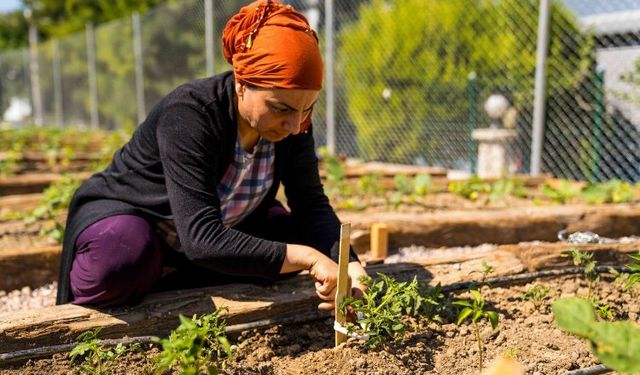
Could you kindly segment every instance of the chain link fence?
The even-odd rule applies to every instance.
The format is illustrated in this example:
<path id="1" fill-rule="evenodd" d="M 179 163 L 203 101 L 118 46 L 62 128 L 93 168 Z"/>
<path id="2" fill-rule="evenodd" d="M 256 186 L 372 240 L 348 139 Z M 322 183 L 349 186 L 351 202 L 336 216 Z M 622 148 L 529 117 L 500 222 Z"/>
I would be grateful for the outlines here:
<path id="1" fill-rule="evenodd" d="M 478 129 L 499 127 L 509 141 L 506 173 L 526 173 L 530 171 L 539 8 L 539 0 L 322 0 L 298 0 L 286 2 L 303 11 L 320 36 L 323 51 L 332 46 L 333 61 L 324 61 L 334 74 L 333 85 L 327 84 L 314 112 L 314 132 L 318 146 L 330 144 L 338 154 L 369 160 L 439 166 L 473 172 L 477 171 Z M 157 101 L 182 82 L 231 69 L 221 53 L 220 36 L 228 19 L 249 0 L 187 0 L 171 2 L 148 12 L 88 29 L 84 32 L 38 45 L 39 80 L 44 124 L 61 126 L 80 125 L 111 129 L 138 124 Z M 640 3 L 636 0 L 616 0 L 617 8 L 601 9 L 601 2 L 581 0 L 551 1 L 546 78 L 546 112 L 541 164 L 541 171 L 559 177 L 596 181 L 618 178 L 630 181 L 640 181 Z M 5 113 L 17 99 L 32 103 L 28 50 L 0 51 L 0 112 Z M 499 93 L 510 103 L 498 118 L 489 118 L 484 108 L 488 97 Z M 327 34 L 327 25 L 332 25 L 332 33 Z"/>

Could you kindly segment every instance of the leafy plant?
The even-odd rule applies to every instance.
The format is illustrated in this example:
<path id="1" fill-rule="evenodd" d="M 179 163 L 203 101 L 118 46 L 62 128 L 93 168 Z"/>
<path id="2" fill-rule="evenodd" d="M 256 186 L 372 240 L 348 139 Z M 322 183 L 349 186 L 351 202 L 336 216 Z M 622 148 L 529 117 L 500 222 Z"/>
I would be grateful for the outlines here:
<path id="1" fill-rule="evenodd" d="M 485 301 L 480 291 L 473 289 L 468 292 L 471 294 L 472 299 L 471 301 L 463 300 L 454 301 L 453 304 L 463 307 L 458 314 L 457 323 L 459 325 L 468 318 L 470 318 L 472 322 L 478 344 L 479 362 L 479 368 L 481 372 L 483 368 L 483 346 L 477 321 L 482 318 L 489 320 L 493 329 L 497 329 L 499 316 L 496 311 L 485 310 Z"/>
<path id="2" fill-rule="evenodd" d="M 612 306 L 608 304 L 599 302 L 595 297 L 589 300 L 597 316 L 602 319 L 611 321 L 614 320 L 614 312 Z"/>
<path id="3" fill-rule="evenodd" d="M 528 301 L 532 301 L 537 310 L 539 308 L 543 300 L 548 296 L 550 289 L 549 287 L 541 284 L 536 284 L 525 291 L 522 296 L 521 295 L 522 300 Z"/>
<path id="4" fill-rule="evenodd" d="M 597 320 L 590 302 L 577 297 L 561 298 L 553 303 L 554 318 L 557 326 L 561 329 L 588 340 L 592 350 L 603 364 L 616 371 L 630 374 L 640 372 L 640 326 L 628 321 L 605 322 Z"/>
<path id="5" fill-rule="evenodd" d="M 494 203 L 503 199 L 508 196 L 527 197 L 527 192 L 524 183 L 520 181 L 516 180 L 512 178 L 501 178 L 493 183 L 490 188 L 490 192 L 489 201 Z"/>
<path id="6" fill-rule="evenodd" d="M 470 272 L 470 274 L 475 273 L 479 273 L 482 275 L 480 285 L 485 285 L 487 276 L 495 271 L 494 267 L 485 261 L 487 260 L 482 260 L 481 265 L 481 269 L 479 270 L 474 270 Z"/>
<path id="7" fill-rule="evenodd" d="M 414 187 L 410 179 L 410 178 L 405 175 L 401 174 L 399 174 L 394 176 L 394 183 L 395 189 L 399 192 L 403 194 L 408 195 L 412 194 L 414 190 Z"/>
<path id="8" fill-rule="evenodd" d="M 358 191 L 364 194 L 373 195 L 375 196 L 383 194 L 385 190 L 380 183 L 381 178 L 382 178 L 380 174 L 371 174 L 367 175 L 364 175 L 359 178 L 357 184 Z"/>
<path id="9" fill-rule="evenodd" d="M 326 176 L 327 194 L 331 196 L 337 194 L 344 189 L 345 170 L 340 159 L 333 155 L 329 154 L 325 147 L 322 147 L 317 151 L 324 162 Z"/>
<path id="10" fill-rule="evenodd" d="M 562 256 L 571 257 L 574 265 L 578 267 L 583 267 L 583 273 L 585 277 L 588 282 L 588 298 L 591 298 L 593 289 L 596 283 L 599 283 L 600 277 L 596 269 L 597 261 L 593 259 L 594 253 L 592 252 L 588 252 L 580 251 L 575 248 L 572 248 L 562 253 Z"/>
<path id="11" fill-rule="evenodd" d="M 615 179 L 603 183 L 591 184 L 582 189 L 581 196 L 587 203 L 592 204 L 615 203 L 622 203 L 631 202 L 634 198 L 633 186 L 626 182 Z"/>
<path id="12" fill-rule="evenodd" d="M 638 263 L 627 264 L 626 266 L 631 272 L 628 279 L 626 286 L 627 288 L 631 288 L 640 282 L 640 252 L 635 255 L 630 255 L 628 256 Z"/>
<path id="13" fill-rule="evenodd" d="M 421 287 L 416 277 L 410 282 L 399 282 L 383 273 L 378 273 L 379 280 L 374 282 L 371 277 L 363 277 L 359 280 L 368 287 L 361 300 L 349 296 L 340 304 L 340 309 L 346 314 L 349 306 L 359 319 L 355 322 L 349 322 L 345 325 L 349 332 L 362 332 L 368 334 L 368 340 L 364 343 L 368 347 L 377 347 L 389 339 L 397 339 L 408 329 L 403 317 L 424 317 L 436 320 L 440 319 L 436 307 L 440 304 L 440 300 L 443 296 L 439 285 L 435 288 Z"/>
<path id="14" fill-rule="evenodd" d="M 423 196 L 427 194 L 432 188 L 433 184 L 431 177 L 427 174 L 421 173 L 422 174 L 417 174 L 414 180 L 414 193 L 418 195 Z"/>
<path id="15" fill-rule="evenodd" d="M 82 342 L 74 347 L 69 354 L 70 360 L 73 365 L 80 360 L 82 360 L 78 365 L 80 372 L 84 374 L 102 375 L 107 374 L 109 369 L 113 364 L 116 359 L 129 352 L 136 351 L 141 351 L 139 344 L 134 344 L 127 346 L 120 343 L 115 348 L 108 349 L 101 344 L 98 335 L 102 328 L 98 328 L 93 331 L 86 331 L 77 337 Z"/>
<path id="16" fill-rule="evenodd" d="M 556 203 L 565 204 L 572 199 L 579 195 L 580 191 L 577 187 L 574 187 L 568 180 L 563 180 L 559 186 L 555 187 L 547 183 L 543 184 L 541 188 L 543 195 L 551 200 Z"/>
<path id="17" fill-rule="evenodd" d="M 157 363 L 156 373 L 162 373 L 168 369 L 177 368 L 181 374 L 193 375 L 202 373 L 211 374 L 217 374 L 220 367 L 224 366 L 225 361 L 235 353 L 235 346 L 231 345 L 225 335 L 225 322 L 219 315 L 227 308 L 220 308 L 212 313 L 203 315 L 199 318 L 195 315 L 190 319 L 180 315 L 179 317 L 181 324 L 173 331 L 167 339 L 156 339 L 163 348 L 162 352 L 156 357 Z"/>
<path id="18" fill-rule="evenodd" d="M 487 193 L 491 191 L 491 185 L 487 183 L 482 181 L 479 176 L 473 175 L 469 180 L 459 181 L 454 181 L 449 183 L 448 188 L 449 192 L 454 194 L 459 195 L 465 198 L 473 201 L 477 200 L 481 193 Z"/>

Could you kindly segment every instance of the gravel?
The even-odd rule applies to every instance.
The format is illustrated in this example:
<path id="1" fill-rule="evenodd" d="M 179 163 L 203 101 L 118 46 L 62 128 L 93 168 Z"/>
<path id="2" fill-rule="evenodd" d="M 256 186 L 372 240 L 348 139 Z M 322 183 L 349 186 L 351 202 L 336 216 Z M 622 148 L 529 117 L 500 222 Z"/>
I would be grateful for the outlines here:
<path id="1" fill-rule="evenodd" d="M 14 311 L 35 309 L 55 305 L 55 301 L 57 292 L 57 282 L 54 282 L 38 288 L 32 289 L 27 286 L 20 289 L 7 292 L 5 291 L 0 291 L 0 312 L 9 312 Z"/>

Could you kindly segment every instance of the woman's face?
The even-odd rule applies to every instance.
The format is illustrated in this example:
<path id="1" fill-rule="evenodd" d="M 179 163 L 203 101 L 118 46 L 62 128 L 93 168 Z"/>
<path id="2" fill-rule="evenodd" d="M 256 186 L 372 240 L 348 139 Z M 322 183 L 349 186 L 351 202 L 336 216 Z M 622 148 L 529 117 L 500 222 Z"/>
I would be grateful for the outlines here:
<path id="1" fill-rule="evenodd" d="M 309 115 L 319 95 L 320 90 L 250 88 L 236 82 L 236 90 L 240 125 L 248 126 L 268 141 L 275 142 L 282 140 L 291 134 L 299 134 L 301 124 Z"/>

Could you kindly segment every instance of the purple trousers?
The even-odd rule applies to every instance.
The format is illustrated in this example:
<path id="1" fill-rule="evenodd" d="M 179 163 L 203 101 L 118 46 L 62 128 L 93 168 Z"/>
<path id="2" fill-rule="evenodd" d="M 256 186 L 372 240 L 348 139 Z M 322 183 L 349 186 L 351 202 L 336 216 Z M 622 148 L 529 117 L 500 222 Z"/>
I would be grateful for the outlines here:
<path id="1" fill-rule="evenodd" d="M 144 218 L 133 215 L 120 215 L 105 218 L 91 225 L 81 232 L 76 241 L 76 253 L 70 273 L 70 284 L 74 304 L 107 307 L 138 303 L 145 294 L 151 291 L 205 286 L 233 282 L 262 282 L 257 279 L 243 278 L 219 274 L 207 269 L 191 264 L 180 254 L 170 249 L 158 237 L 152 225 Z M 286 230 L 286 222 L 291 216 L 282 206 L 271 208 L 269 212 L 270 222 L 267 227 L 260 225 L 261 229 L 272 228 L 271 233 L 281 232 L 271 239 L 288 242 L 283 234 Z M 266 238 L 259 233 L 252 233 L 244 228 L 246 232 Z"/>

